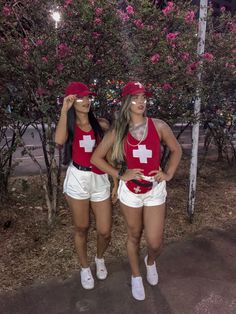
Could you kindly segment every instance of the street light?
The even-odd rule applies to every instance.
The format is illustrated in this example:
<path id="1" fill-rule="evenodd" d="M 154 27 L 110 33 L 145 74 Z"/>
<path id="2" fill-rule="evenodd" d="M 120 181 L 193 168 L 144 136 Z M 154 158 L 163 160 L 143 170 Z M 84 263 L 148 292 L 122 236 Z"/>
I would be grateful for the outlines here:
<path id="1" fill-rule="evenodd" d="M 52 11 L 51 15 L 53 19 L 55 22 L 55 28 L 59 27 L 58 26 L 58 23 L 61 19 L 61 15 L 59 11 Z"/>

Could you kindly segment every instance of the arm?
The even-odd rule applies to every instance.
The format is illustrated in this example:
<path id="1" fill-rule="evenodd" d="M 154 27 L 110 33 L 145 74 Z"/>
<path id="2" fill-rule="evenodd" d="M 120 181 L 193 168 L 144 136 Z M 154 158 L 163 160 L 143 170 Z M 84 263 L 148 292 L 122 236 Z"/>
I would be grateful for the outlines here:
<path id="1" fill-rule="evenodd" d="M 63 105 L 62 107 L 60 116 L 59 121 L 56 128 L 55 135 L 55 143 L 59 145 L 64 145 L 65 141 L 66 142 L 68 134 L 67 133 L 67 113 L 68 111 L 72 106 L 76 97 L 75 95 L 70 95 L 66 97 L 65 97 L 63 101 Z"/>
<path id="2" fill-rule="evenodd" d="M 115 178 L 119 178 L 119 169 L 114 168 L 112 165 L 110 165 L 106 159 L 107 154 L 112 147 L 115 139 L 115 135 L 114 130 L 112 130 L 105 134 L 104 138 L 103 139 L 99 144 L 93 153 L 91 160 L 90 158 L 91 163 L 104 172 L 110 175 Z M 122 180 L 126 181 L 134 179 L 141 179 L 143 170 L 141 169 L 127 169 L 121 178 Z"/>
<path id="3" fill-rule="evenodd" d="M 117 194 L 119 181 L 117 177 L 112 176 L 113 183 L 112 192 L 111 190 L 111 195 L 112 203 L 115 204 L 117 200 Z M 111 153 L 112 153 L 111 149 L 110 149 L 107 154 L 106 157 L 107 161 L 113 166 L 114 166 L 114 164 L 111 158 Z"/>
<path id="4" fill-rule="evenodd" d="M 109 131 L 111 132 L 106 133 L 103 139 L 99 144 L 93 153 L 92 157 L 91 158 L 91 163 L 93 164 L 101 170 L 116 178 L 118 177 L 118 170 L 111 165 L 110 165 L 106 159 L 106 156 L 110 154 L 109 150 L 110 151 L 114 142 L 114 138 L 115 136 L 114 131 Z"/>
<path id="5" fill-rule="evenodd" d="M 159 182 L 164 180 L 169 181 L 172 179 L 175 173 L 181 159 L 182 154 L 182 150 L 180 145 L 177 140 L 169 126 L 163 121 L 161 120 L 153 120 L 161 140 L 166 144 L 170 151 L 170 158 L 168 162 L 166 170 L 164 171 L 161 170 L 156 172 L 156 178 Z"/>
<path id="6" fill-rule="evenodd" d="M 110 129 L 110 125 L 109 121 L 104 118 L 97 118 L 97 120 L 104 132 L 106 132 Z"/>

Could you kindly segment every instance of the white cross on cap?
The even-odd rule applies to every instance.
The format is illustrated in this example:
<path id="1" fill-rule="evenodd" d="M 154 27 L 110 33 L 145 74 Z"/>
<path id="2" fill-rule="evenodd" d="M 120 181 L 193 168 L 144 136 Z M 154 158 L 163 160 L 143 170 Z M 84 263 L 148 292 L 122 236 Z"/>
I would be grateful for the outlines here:
<path id="1" fill-rule="evenodd" d="M 81 140 L 79 141 L 80 145 L 81 148 L 82 146 L 85 150 L 85 152 L 92 152 L 93 150 L 93 148 L 95 144 L 95 139 L 93 139 L 92 140 L 91 135 L 83 135 L 83 140 Z"/>
<path id="2" fill-rule="evenodd" d="M 134 85 L 138 85 L 139 88 L 142 88 L 143 86 L 140 82 L 136 82 L 135 84 L 134 82 Z"/>
<path id="3" fill-rule="evenodd" d="M 142 163 L 147 163 L 147 159 L 152 157 L 152 150 L 147 149 L 146 146 L 147 145 L 138 145 L 138 149 L 134 150 L 133 151 L 133 157 L 138 158 L 139 158 L 141 164 Z"/>

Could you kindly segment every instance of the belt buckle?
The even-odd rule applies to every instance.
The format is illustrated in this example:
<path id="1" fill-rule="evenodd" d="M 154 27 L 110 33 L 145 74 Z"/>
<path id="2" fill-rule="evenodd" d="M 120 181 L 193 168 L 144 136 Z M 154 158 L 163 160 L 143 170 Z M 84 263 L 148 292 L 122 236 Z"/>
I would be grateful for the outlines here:
<path id="1" fill-rule="evenodd" d="M 143 175 L 141 176 L 143 180 L 150 182 L 155 182 L 156 181 L 154 176 L 145 176 Z"/>

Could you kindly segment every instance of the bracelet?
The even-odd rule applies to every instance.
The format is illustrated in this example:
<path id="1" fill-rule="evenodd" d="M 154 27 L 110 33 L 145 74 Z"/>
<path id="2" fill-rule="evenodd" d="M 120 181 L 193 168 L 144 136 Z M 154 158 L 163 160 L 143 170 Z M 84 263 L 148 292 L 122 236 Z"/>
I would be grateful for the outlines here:
<path id="1" fill-rule="evenodd" d="M 117 178 L 120 180 L 124 173 L 125 173 L 126 169 L 123 167 L 119 170 Z"/>

